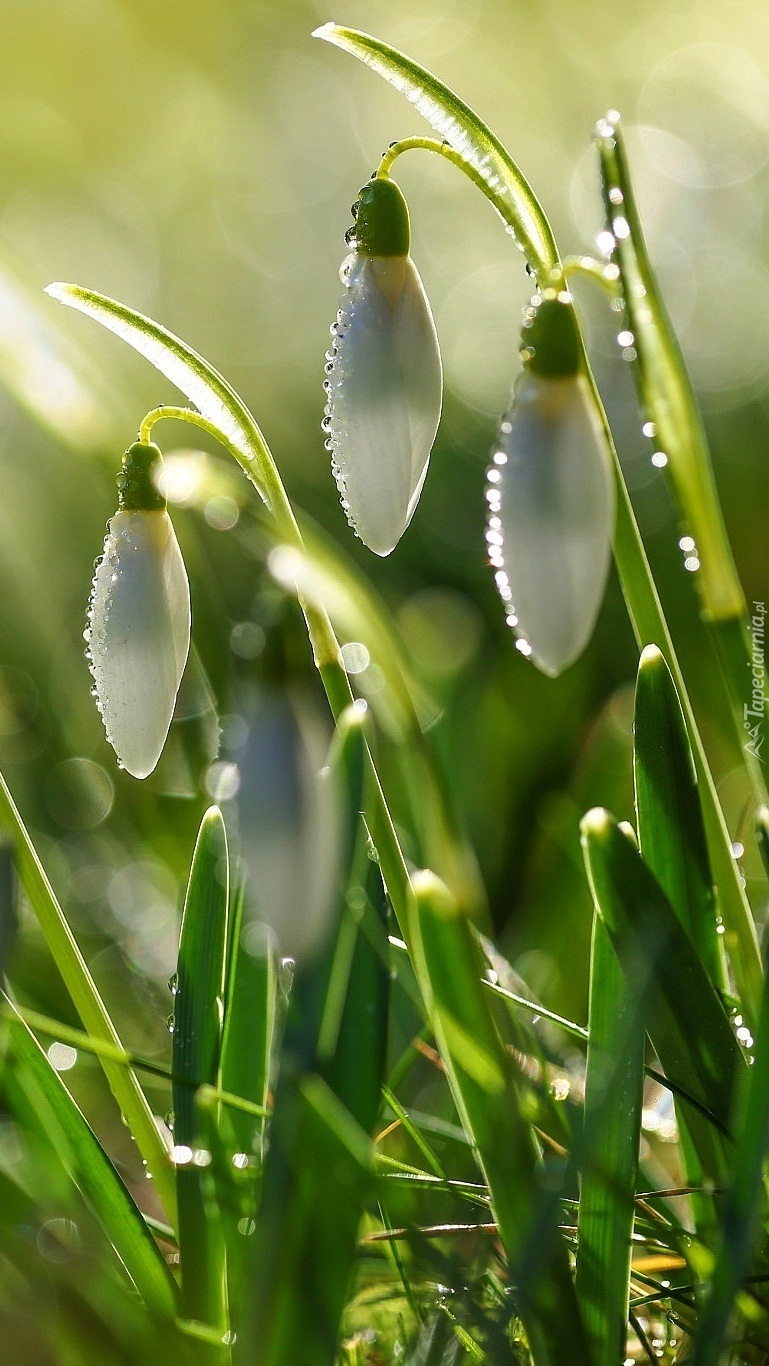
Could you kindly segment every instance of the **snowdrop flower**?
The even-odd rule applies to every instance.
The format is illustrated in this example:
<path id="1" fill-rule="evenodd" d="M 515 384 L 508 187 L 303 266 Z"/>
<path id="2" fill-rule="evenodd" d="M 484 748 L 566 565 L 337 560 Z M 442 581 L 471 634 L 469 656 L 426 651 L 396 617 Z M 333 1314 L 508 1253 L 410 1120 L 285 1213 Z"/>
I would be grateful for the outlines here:
<path id="1" fill-rule="evenodd" d="M 291 687 L 269 687 L 244 694 L 241 712 L 247 728 L 236 753 L 240 780 L 231 824 L 246 877 L 245 923 L 265 923 L 274 931 L 281 954 L 305 963 L 319 950 L 339 905 L 339 862 L 343 841 L 338 779 L 328 767 L 329 736 L 326 721 L 316 714 L 309 699 Z"/>
<path id="2" fill-rule="evenodd" d="M 108 523 L 108 531 L 92 584 L 85 635 L 89 665 L 94 681 L 93 689 L 109 742 L 115 750 L 120 766 L 139 779 L 148 776 L 156 766 L 166 740 L 190 643 L 190 599 L 187 575 L 164 497 L 158 492 L 156 478 L 162 457 L 156 445 L 137 443 L 126 452 L 118 479 L 119 509 Z"/>
<path id="3" fill-rule="evenodd" d="M 533 300 L 525 318 L 521 354 L 524 366 L 515 388 L 512 406 L 502 422 L 488 475 L 487 498 L 489 512 L 485 537 L 508 621 L 518 637 L 518 648 L 545 673 L 554 678 L 578 658 L 591 636 L 602 599 L 609 565 L 613 515 L 613 484 L 609 450 L 596 406 L 581 367 L 579 338 L 570 295 L 550 292 Z"/>
<path id="4" fill-rule="evenodd" d="M 441 411 L 442 369 L 434 320 L 417 270 L 409 254 L 410 235 L 409 216 L 404 197 L 395 183 L 382 177 L 373 180 L 360 192 L 356 224 L 346 237 L 355 249 L 342 265 L 341 275 L 346 288 L 332 331 L 334 339 L 327 356 L 327 400 L 323 424 L 344 511 L 357 535 L 375 553 L 384 557 L 392 551 L 411 520 L 423 485 Z"/>

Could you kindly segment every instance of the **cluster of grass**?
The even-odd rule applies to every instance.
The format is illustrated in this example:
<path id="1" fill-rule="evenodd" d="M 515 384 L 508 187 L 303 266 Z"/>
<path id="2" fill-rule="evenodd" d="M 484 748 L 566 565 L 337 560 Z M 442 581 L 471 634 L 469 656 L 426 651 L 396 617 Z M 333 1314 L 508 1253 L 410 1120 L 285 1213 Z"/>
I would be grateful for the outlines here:
<path id="1" fill-rule="evenodd" d="M 320 788 L 310 781 L 293 857 L 302 861 L 309 928 L 289 964 L 244 897 L 241 873 L 218 805 L 204 813 L 189 870 L 172 998 L 170 1058 L 164 1063 L 126 1051 L 5 782 L 0 786 L 2 951 L 10 952 L 17 876 L 81 1024 L 67 1027 L 15 999 L 13 958 L 2 1013 L 0 1300 L 4 1328 L 19 1341 L 18 1360 L 74 1362 L 346 1363 L 531 1362 L 616 1366 L 622 1360 L 761 1362 L 769 1351 L 767 1204 L 763 1165 L 769 1136 L 769 1001 L 754 919 L 719 800 L 717 785 L 617 462 L 614 556 L 639 650 L 634 710 L 632 826 L 599 807 L 580 815 L 585 877 L 594 910 L 587 1027 L 545 1009 L 489 939 L 482 875 L 454 814 L 450 772 L 437 760 L 395 624 L 361 575 L 293 511 L 259 426 L 227 381 L 179 339 L 131 309 L 77 286 L 52 286 L 50 293 L 117 333 L 184 393 L 195 409 L 154 410 L 141 430 L 170 415 L 204 429 L 238 462 L 257 494 L 255 529 L 273 583 L 298 601 L 336 727 Z M 748 616 L 722 523 L 701 419 L 648 262 L 617 120 L 599 124 L 597 143 L 614 251 L 610 262 L 563 261 L 535 195 L 502 145 L 463 103 L 428 73 L 377 40 L 329 25 L 320 34 L 363 60 L 402 92 L 445 140 L 409 139 L 387 157 L 418 147 L 446 156 L 482 190 L 512 232 L 540 286 L 566 289 L 572 270 L 590 276 L 622 311 L 641 402 L 698 560 L 695 582 L 707 628 L 699 667 L 716 673 L 715 706 L 743 768 L 759 849 L 769 868 L 769 825 L 758 740 L 744 744 L 745 678 L 751 659 Z M 62 1048 L 96 1058 L 146 1170 L 145 1189 L 134 1190 L 62 1080 Z M 377 687 L 357 697 L 339 643 L 361 645 L 377 669 Z M 293 729 L 296 771 L 306 759 L 298 726 Z M 164 1085 L 170 1111 L 161 1123 L 156 1084 Z M 656 1107 L 658 1143 L 643 1115 Z"/>

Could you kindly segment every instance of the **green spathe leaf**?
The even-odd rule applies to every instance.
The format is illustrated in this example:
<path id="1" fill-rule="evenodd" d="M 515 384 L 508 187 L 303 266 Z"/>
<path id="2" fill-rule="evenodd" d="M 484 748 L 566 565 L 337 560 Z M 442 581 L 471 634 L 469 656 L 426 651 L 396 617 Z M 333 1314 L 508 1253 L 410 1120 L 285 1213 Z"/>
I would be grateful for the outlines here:
<path id="1" fill-rule="evenodd" d="M 646 1027 L 669 1081 L 695 1100 L 697 1108 L 680 1099 L 687 1113 L 687 1123 L 706 1177 L 721 1186 L 729 1177 L 731 1147 L 726 1129 L 736 1082 L 745 1075 L 746 1065 L 722 1002 L 707 975 L 691 941 L 654 876 L 643 861 L 633 843 L 607 812 L 596 808 L 585 816 L 580 827 L 593 900 L 634 994 L 643 1000 Z"/>
<path id="2" fill-rule="evenodd" d="M 482 120 L 447 86 L 409 57 L 370 35 L 328 22 L 313 34 L 356 56 L 407 98 L 440 135 L 471 165 L 485 186 L 489 197 L 513 231 L 525 255 L 541 282 L 546 282 L 552 271 L 559 269 L 559 256 L 549 225 L 528 183 L 504 147 Z"/>
<path id="3" fill-rule="evenodd" d="M 643 859 L 654 874 L 697 949 L 711 979 L 717 988 L 724 988 L 724 973 L 716 921 L 714 892 L 694 764 L 683 714 L 673 680 L 661 651 L 651 644 L 642 652 L 637 678 L 634 726 L 634 782 L 639 842 Z"/>
<path id="4" fill-rule="evenodd" d="M 107 1155 L 76 1104 L 29 1029 L 10 1003 L 6 1002 L 10 1048 L 9 1067 L 13 1080 L 11 1090 L 24 1099 L 26 1120 L 50 1143 L 71 1178 L 81 1190 L 150 1312 L 168 1320 L 176 1314 L 176 1287 L 165 1262 L 140 1212 Z"/>

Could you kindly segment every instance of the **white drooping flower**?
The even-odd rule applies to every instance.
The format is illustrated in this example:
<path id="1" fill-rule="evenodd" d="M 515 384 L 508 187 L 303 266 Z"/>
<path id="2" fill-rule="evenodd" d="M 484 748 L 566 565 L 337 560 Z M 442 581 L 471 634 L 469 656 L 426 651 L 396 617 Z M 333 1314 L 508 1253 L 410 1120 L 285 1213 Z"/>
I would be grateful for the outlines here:
<path id="1" fill-rule="evenodd" d="M 614 509 L 614 492 L 609 450 L 597 407 L 582 370 L 577 332 L 570 297 L 562 295 L 535 300 L 524 327 L 523 370 L 516 385 L 512 405 L 501 424 L 488 476 L 487 546 L 508 621 L 518 637 L 518 648 L 549 676 L 555 677 L 574 662 L 588 644 L 602 600 L 609 566 Z"/>
<path id="2" fill-rule="evenodd" d="M 376 178 L 360 192 L 354 236 L 354 251 L 343 264 L 342 275 L 346 288 L 332 332 L 334 337 L 327 359 L 325 430 L 334 474 L 348 520 L 360 539 L 375 553 L 384 557 L 392 551 L 411 520 L 423 485 L 440 416 L 442 399 L 442 368 L 434 321 L 418 272 L 409 254 L 410 231 L 407 206 L 398 187 L 390 179 Z"/>
<path id="3" fill-rule="evenodd" d="M 102 556 L 96 567 L 88 609 L 87 652 L 97 704 L 110 742 L 121 766 L 138 779 L 148 776 L 158 763 L 169 729 L 190 643 L 190 600 L 188 579 L 178 542 L 162 496 L 157 491 L 153 477 L 161 458 L 158 447 L 137 443 L 126 452 L 119 481 L 119 510 L 110 520 Z"/>

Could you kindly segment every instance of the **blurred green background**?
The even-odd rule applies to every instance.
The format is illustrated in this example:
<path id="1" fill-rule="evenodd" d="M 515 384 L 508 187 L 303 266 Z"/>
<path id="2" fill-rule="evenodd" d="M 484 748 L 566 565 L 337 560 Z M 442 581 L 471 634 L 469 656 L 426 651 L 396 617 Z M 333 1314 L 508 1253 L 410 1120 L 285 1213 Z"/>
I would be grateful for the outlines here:
<path id="1" fill-rule="evenodd" d="M 323 366 L 352 202 L 390 140 L 428 129 L 400 97 L 351 60 L 309 36 L 327 18 L 372 31 L 433 69 L 481 113 L 511 150 L 544 202 L 563 252 L 594 251 L 602 220 L 592 125 L 611 106 L 622 111 L 652 254 L 705 411 L 729 529 L 749 602 L 767 595 L 769 299 L 765 220 L 769 194 L 769 10 L 759 2 L 631 5 L 475 0 L 350 3 L 331 14 L 320 5 L 151 0 L 0 0 L 0 762 L 128 1044 L 149 1057 L 168 1058 L 166 979 L 174 969 L 180 888 L 204 802 L 218 795 L 233 812 L 245 738 L 288 680 L 297 704 L 323 713 L 299 616 L 267 577 L 251 490 L 220 458 L 201 460 L 194 430 L 161 424 L 177 527 L 190 572 L 199 673 L 190 671 L 168 757 L 144 785 L 118 772 L 92 700 L 81 635 L 93 563 L 115 504 L 114 473 L 146 410 L 179 395 L 121 343 L 41 295 L 49 280 L 75 280 L 153 315 L 210 359 L 252 405 L 297 505 L 341 545 L 392 609 L 435 718 L 430 734 L 477 855 L 496 926 L 512 960 L 552 1006 L 584 1018 L 590 915 L 577 844 L 577 818 L 595 801 L 631 815 L 629 722 L 636 655 L 619 588 L 613 579 L 589 654 L 556 683 L 542 677 L 513 649 L 482 550 L 484 466 L 516 372 L 519 312 L 531 289 L 520 256 L 484 200 L 446 162 L 415 152 L 397 166 L 412 211 L 413 251 L 435 312 L 448 380 L 444 416 L 423 498 L 407 535 L 387 562 L 354 543 L 339 506 L 320 430 Z M 590 344 L 641 524 L 700 711 L 706 714 L 711 677 L 698 663 L 704 640 L 663 475 L 653 468 L 607 302 L 579 283 Z M 12 978 L 22 997 L 62 1018 L 72 1018 L 34 925 L 24 919 Z M 733 832 L 740 834 L 744 793 L 732 773 L 731 740 L 708 732 Z M 204 673 L 223 721 L 223 757 L 217 759 Z M 257 776 L 267 796 L 278 775 L 265 758 Z M 75 1089 L 100 1084 L 86 1062 Z"/>

